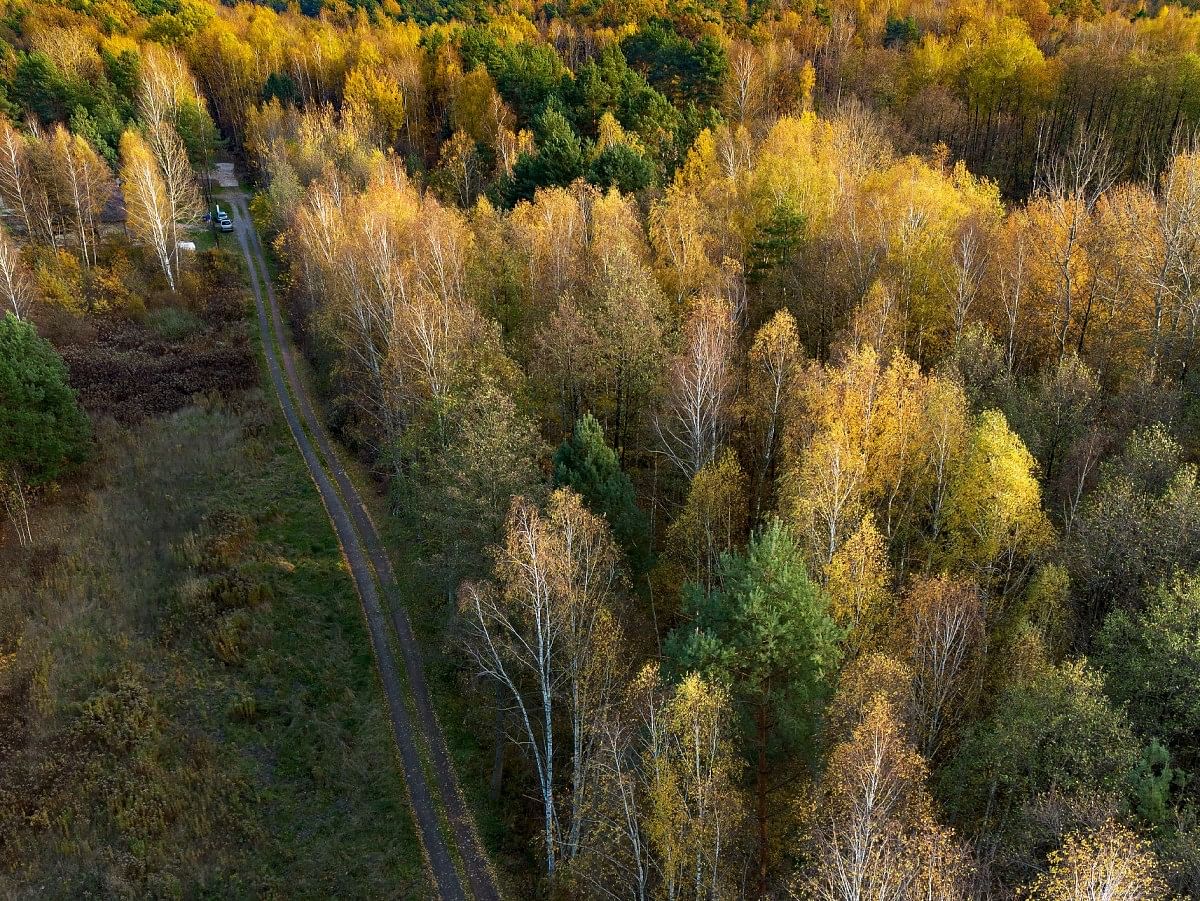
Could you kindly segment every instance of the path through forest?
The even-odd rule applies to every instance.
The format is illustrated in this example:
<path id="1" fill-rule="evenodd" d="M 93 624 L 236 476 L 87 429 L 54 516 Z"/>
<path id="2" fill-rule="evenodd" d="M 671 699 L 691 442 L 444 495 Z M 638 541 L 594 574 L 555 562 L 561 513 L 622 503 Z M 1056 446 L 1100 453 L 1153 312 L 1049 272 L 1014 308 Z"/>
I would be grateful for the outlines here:
<path id="1" fill-rule="evenodd" d="M 449 901 L 472 898 L 478 901 L 500 901 L 495 879 L 458 785 L 443 734 L 434 713 L 419 648 L 399 594 L 395 574 L 377 530 L 358 491 L 342 465 L 295 366 L 259 236 L 251 221 L 244 192 L 227 191 L 237 238 L 246 261 L 257 310 L 258 325 L 272 383 L 286 419 L 331 520 L 361 600 L 418 829 L 432 878 L 440 897 Z M 403 678 L 397 666 L 394 647 L 403 659 Z"/>

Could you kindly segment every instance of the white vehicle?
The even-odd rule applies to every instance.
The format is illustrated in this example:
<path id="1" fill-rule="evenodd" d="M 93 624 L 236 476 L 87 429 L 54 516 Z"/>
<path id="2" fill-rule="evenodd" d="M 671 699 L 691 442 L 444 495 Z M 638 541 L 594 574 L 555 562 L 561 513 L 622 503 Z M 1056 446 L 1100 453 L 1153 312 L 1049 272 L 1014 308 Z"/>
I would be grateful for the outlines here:
<path id="1" fill-rule="evenodd" d="M 213 219 L 214 223 L 221 232 L 228 233 L 233 231 L 233 225 L 228 213 L 217 204 L 215 207 L 215 215 Z"/>

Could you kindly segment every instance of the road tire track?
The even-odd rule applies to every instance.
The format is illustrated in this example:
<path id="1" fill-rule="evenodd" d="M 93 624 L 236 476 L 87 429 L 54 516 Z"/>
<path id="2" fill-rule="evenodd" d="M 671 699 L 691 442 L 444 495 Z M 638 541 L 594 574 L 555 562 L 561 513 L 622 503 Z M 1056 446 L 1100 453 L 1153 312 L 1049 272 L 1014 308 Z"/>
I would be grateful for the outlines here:
<path id="1" fill-rule="evenodd" d="M 247 264 L 254 294 L 263 349 L 278 399 L 333 524 L 362 602 L 421 839 L 439 895 L 448 901 L 465 898 L 459 874 L 441 831 L 392 652 L 380 597 L 384 598 L 401 653 L 421 738 L 428 751 L 437 790 L 473 897 L 479 901 L 500 901 L 495 878 L 462 795 L 430 695 L 419 648 L 400 597 L 395 573 L 380 537 L 359 492 L 344 469 L 296 369 L 260 240 L 249 216 L 244 194 L 233 195 L 237 237 Z"/>

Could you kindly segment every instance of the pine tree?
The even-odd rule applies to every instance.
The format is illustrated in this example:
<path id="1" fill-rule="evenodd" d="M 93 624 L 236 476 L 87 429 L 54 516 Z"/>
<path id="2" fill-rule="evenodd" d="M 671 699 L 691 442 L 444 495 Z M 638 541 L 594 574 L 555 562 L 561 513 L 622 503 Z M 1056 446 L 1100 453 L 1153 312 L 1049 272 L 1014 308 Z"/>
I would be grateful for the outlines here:
<path id="1" fill-rule="evenodd" d="M 561 444 L 554 454 L 554 478 L 556 487 L 570 487 L 578 493 L 593 512 L 606 518 L 617 542 L 624 552 L 632 572 L 636 575 L 644 574 L 650 567 L 649 525 L 646 514 L 637 506 L 636 495 L 632 482 L 622 470 L 615 451 L 606 443 L 600 423 L 589 413 L 577 419 L 572 435 Z"/>
<path id="2" fill-rule="evenodd" d="M 565 186 L 584 174 L 585 159 L 580 140 L 559 107 L 549 104 L 535 121 L 536 153 L 532 155 L 523 154 L 515 165 L 509 200 L 513 202 L 532 199 L 538 187 Z"/>
<path id="3" fill-rule="evenodd" d="M 769 874 L 769 796 L 775 768 L 779 761 L 803 759 L 797 753 L 811 740 L 826 681 L 837 661 L 840 632 L 830 615 L 828 598 L 807 572 L 801 550 L 787 528 L 777 521 L 752 538 L 744 553 L 728 553 L 722 558 L 716 586 L 707 592 L 695 584 L 685 590 L 685 604 L 693 620 L 671 634 L 665 651 L 679 673 L 694 671 L 729 687 L 737 710 L 742 711 L 746 745 L 754 770 L 759 852 L 759 889 L 765 891 Z"/>
<path id="4" fill-rule="evenodd" d="M 35 486 L 52 481 L 87 456 L 90 440 L 90 426 L 68 382 L 66 367 L 51 345 L 38 335 L 31 324 L 19 320 L 9 312 L 0 322 L 0 468 L 18 471 L 28 484 Z"/>

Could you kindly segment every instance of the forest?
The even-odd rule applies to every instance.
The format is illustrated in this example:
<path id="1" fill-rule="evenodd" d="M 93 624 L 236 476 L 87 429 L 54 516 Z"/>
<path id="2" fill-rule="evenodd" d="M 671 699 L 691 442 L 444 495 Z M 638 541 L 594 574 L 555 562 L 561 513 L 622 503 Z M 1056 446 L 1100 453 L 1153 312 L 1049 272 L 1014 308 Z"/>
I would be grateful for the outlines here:
<path id="1" fill-rule="evenodd" d="M 383 650 L 323 476 L 304 468 L 305 434 L 368 498 L 354 528 L 395 560 L 395 583 L 373 562 L 387 611 L 413 621 L 389 634 L 419 723 L 425 690 L 406 649 L 424 659 L 435 730 L 420 745 L 430 784 L 444 784 L 443 733 L 498 894 L 511 898 L 1144 901 L 1200 897 L 1200 8 L 1123 0 L 0 0 L 0 895 L 14 897 L 456 897 L 445 890 L 422 815 L 464 828 L 444 797 L 423 802 L 386 702 L 390 651 Z M 274 353 L 287 367 L 291 396 L 314 419 L 287 425 L 271 392 Z M 289 339 L 269 337 L 261 287 L 278 294 Z M 451 842 L 457 872 L 483 898 L 468 852 Z"/>

